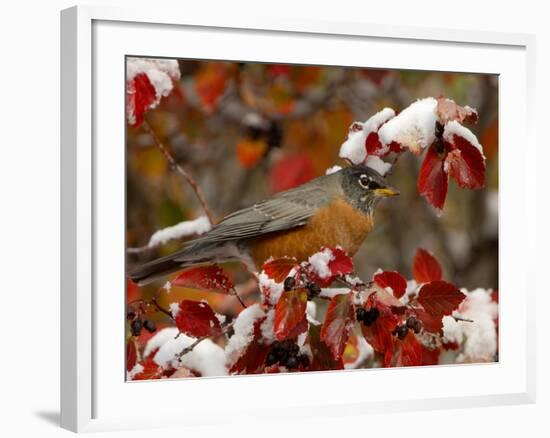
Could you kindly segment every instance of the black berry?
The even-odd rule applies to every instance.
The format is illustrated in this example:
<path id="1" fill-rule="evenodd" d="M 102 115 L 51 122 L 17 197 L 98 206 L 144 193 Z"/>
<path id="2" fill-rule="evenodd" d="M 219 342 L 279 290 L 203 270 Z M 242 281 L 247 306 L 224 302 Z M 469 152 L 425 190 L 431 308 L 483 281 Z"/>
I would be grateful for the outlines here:
<path id="1" fill-rule="evenodd" d="M 128 311 L 126 316 L 127 318 L 127 320 L 133 320 L 136 316 L 136 312 L 132 311 Z"/>
<path id="2" fill-rule="evenodd" d="M 275 352 L 280 350 L 281 346 L 281 345 L 280 341 L 275 340 L 272 344 L 272 351 L 274 351 Z"/>
<path id="3" fill-rule="evenodd" d="M 361 308 L 356 309 L 356 319 L 359 321 L 363 321 L 365 317 L 367 312 L 364 308 L 360 307 Z"/>
<path id="4" fill-rule="evenodd" d="M 364 317 L 363 318 L 363 323 L 367 326 L 369 326 L 373 324 L 378 318 L 380 313 L 378 309 L 376 308 L 372 308 L 367 311 L 366 312 Z"/>
<path id="5" fill-rule="evenodd" d="M 289 291 L 293 289 L 295 286 L 296 282 L 294 278 L 292 277 L 287 277 L 284 282 L 284 289 L 285 291 Z"/>
<path id="6" fill-rule="evenodd" d="M 310 300 L 320 295 L 321 291 L 321 287 L 317 284 L 315 283 L 308 283 L 307 285 L 308 299 Z"/>
<path id="7" fill-rule="evenodd" d="M 409 328 L 413 329 L 416 322 L 417 321 L 415 317 L 411 316 L 407 318 L 406 322 L 406 326 Z"/>
<path id="8" fill-rule="evenodd" d="M 156 331 L 156 326 L 154 322 L 150 320 L 145 320 L 143 323 L 143 327 L 150 333 L 152 333 Z"/>
<path id="9" fill-rule="evenodd" d="M 299 364 L 299 362 L 296 356 L 292 356 L 288 358 L 286 363 L 286 367 L 289 369 L 297 368 Z"/>
<path id="10" fill-rule="evenodd" d="M 418 334 L 422 329 L 422 325 L 421 321 L 417 320 L 416 320 L 413 327 L 414 332 Z"/>
<path id="11" fill-rule="evenodd" d="M 395 332 L 400 340 L 403 340 L 407 335 L 409 330 L 407 326 L 405 324 L 396 327 Z"/>
<path id="12" fill-rule="evenodd" d="M 296 344 L 292 344 L 289 349 L 290 353 L 295 354 L 297 354 L 299 351 L 299 346 Z"/>
<path id="13" fill-rule="evenodd" d="M 143 327 L 143 324 L 141 320 L 140 319 L 136 319 L 131 322 L 131 331 L 133 336 L 139 336 Z"/>
<path id="14" fill-rule="evenodd" d="M 286 364 L 287 361 L 289 357 L 288 351 L 283 350 L 279 352 L 277 356 L 278 356 L 279 363 L 282 365 Z"/>
<path id="15" fill-rule="evenodd" d="M 267 357 L 266 360 L 266 365 L 269 366 L 274 365 L 276 362 L 277 364 L 277 357 L 275 353 L 274 352 L 270 352 Z"/>
<path id="16" fill-rule="evenodd" d="M 305 368 L 306 368 L 309 366 L 310 360 L 308 355 L 306 354 L 301 354 L 298 358 L 299 363 Z"/>

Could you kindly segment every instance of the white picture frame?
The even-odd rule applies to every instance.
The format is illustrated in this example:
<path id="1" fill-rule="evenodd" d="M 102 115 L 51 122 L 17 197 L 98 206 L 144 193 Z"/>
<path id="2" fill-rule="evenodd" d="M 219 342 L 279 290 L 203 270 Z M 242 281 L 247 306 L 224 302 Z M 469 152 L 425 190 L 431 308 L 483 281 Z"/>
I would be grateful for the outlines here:
<path id="1" fill-rule="evenodd" d="M 206 405 L 218 423 L 231 422 L 235 418 L 268 418 L 274 408 L 291 418 L 334 415 L 361 415 L 368 412 L 395 412 L 410 409 L 411 400 L 418 400 L 414 409 L 435 409 L 535 402 L 534 285 L 527 260 L 510 253 L 523 254 L 533 251 L 536 233 L 535 215 L 520 205 L 536 205 L 535 172 L 528 169 L 527 156 L 535 153 L 532 124 L 534 103 L 534 35 L 348 23 L 243 16 L 229 20 L 214 13 L 154 9 L 143 11 L 105 7 L 76 6 L 61 12 L 62 155 L 61 160 L 62 299 L 61 344 L 61 426 L 76 432 L 189 425 L 207 423 Z M 137 55 L 289 62 L 495 73 L 500 75 L 499 95 L 501 160 L 500 165 L 500 363 L 493 364 L 261 376 L 125 383 L 122 315 L 124 296 L 116 297 L 111 286 L 123 291 L 124 257 L 123 247 L 124 172 L 120 167 L 124 151 L 124 55 Z M 128 402 L 142 396 L 167 399 L 151 407 L 126 409 Z M 234 394 L 231 406 L 213 407 L 208 397 L 217 391 Z M 290 402 L 283 397 L 289 386 L 310 396 Z M 352 60 L 353 47 L 371 49 L 369 60 Z M 184 389 L 189 398 L 174 407 L 173 393 Z M 269 392 L 270 397 L 259 406 L 250 396 Z M 511 147 L 520 140 L 529 153 L 514 154 Z M 174 37 L 193 41 L 193 45 L 167 43 Z M 362 383 L 368 384 L 369 392 L 351 391 Z M 521 236 L 514 232 L 520 224 L 523 230 Z M 452 375 L 452 382 L 441 386 Z"/>

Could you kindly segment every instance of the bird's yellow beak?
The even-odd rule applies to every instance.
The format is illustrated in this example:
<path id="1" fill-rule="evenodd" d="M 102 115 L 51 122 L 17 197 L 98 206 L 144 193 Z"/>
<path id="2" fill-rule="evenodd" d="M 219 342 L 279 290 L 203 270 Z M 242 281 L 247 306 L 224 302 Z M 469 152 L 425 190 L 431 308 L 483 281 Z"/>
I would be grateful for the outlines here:
<path id="1" fill-rule="evenodd" d="M 398 190 L 388 186 L 388 187 L 376 189 L 375 188 L 374 192 L 377 196 L 384 197 L 398 196 L 401 193 Z"/>

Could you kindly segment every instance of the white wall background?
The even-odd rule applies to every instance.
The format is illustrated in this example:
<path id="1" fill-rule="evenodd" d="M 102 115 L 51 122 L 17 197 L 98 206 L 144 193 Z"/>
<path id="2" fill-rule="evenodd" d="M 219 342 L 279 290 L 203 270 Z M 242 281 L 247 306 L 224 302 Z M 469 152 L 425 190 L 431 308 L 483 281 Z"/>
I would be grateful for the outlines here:
<path id="1" fill-rule="evenodd" d="M 0 432 L 4 437 L 32 436 L 69 436 L 69 432 L 58 429 L 59 377 L 59 61 L 59 10 L 73 5 L 72 0 L 31 1 L 4 3 L 0 17 L 0 192 L 0 271 L 2 277 L 0 297 Z M 550 410 L 549 359 L 550 333 L 546 319 L 550 306 L 547 273 L 550 216 L 548 206 L 548 169 L 550 157 L 546 135 L 550 73 L 550 33 L 545 2 L 526 0 L 504 6 L 502 1 L 463 0 L 458 2 L 393 0 L 384 2 L 342 0 L 327 2 L 284 0 L 206 2 L 119 0 L 94 3 L 146 7 L 215 8 L 229 16 L 238 14 L 291 16 L 334 20 L 472 29 L 535 33 L 537 37 L 537 116 L 539 152 L 533 163 L 537 170 L 540 203 L 537 207 L 540 241 L 533 262 L 538 264 L 538 400 L 536 405 L 433 412 L 417 412 L 395 415 L 375 415 L 359 418 L 309 420 L 285 425 L 278 417 L 266 425 L 246 424 L 225 429 L 224 436 L 256 437 L 309 436 L 438 436 L 467 438 L 481 436 L 498 436 L 502 433 L 534 437 L 547 435 L 550 429 L 547 420 Z M 207 426 L 200 430 L 111 433 L 105 436 L 158 436 L 165 433 L 219 435 L 219 431 Z M 24 292 L 27 300 L 19 299 Z"/>

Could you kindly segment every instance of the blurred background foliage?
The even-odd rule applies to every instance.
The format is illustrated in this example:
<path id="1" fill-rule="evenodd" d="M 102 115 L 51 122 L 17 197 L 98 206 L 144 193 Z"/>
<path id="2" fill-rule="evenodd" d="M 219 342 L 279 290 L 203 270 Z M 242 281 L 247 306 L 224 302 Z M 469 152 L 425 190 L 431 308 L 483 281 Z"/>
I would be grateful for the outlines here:
<path id="1" fill-rule="evenodd" d="M 443 265 L 445 278 L 462 288 L 498 288 L 498 77 L 480 74 L 430 72 L 270 64 L 179 60 L 182 79 L 176 83 L 173 92 L 155 109 L 148 112 L 146 118 L 178 162 L 192 174 L 202 189 L 217 220 L 233 211 L 324 174 L 328 167 L 345 164 L 338 156 L 340 146 L 346 139 L 349 125 L 355 120 L 363 121 L 387 105 L 400 111 L 418 98 L 444 96 L 477 109 L 480 117 L 478 124 L 470 127 L 483 145 L 487 161 L 487 185 L 480 191 L 463 190 L 451 183 L 443 214 L 439 217 L 418 193 L 416 183 L 422 158 L 403 153 L 389 179 L 401 192 L 401 196 L 381 203 L 375 215 L 376 226 L 355 258 L 356 272 L 364 279 L 370 279 L 376 269 L 397 270 L 411 279 L 412 259 L 418 246 L 432 251 Z M 203 214 L 191 188 L 169 165 L 148 134 L 143 129 L 128 126 L 127 138 L 127 244 L 129 248 L 144 246 L 156 230 Z M 162 305 L 185 298 L 196 299 L 206 298 L 218 312 L 231 313 L 223 296 L 207 292 L 180 290 L 170 292 L 170 299 L 160 296 Z M 128 252 L 128 268 L 173 251 L 183 242 L 173 241 L 164 246 L 153 250 Z M 236 283 L 246 282 L 249 274 L 237 265 L 228 266 Z M 128 299 L 150 294 L 159 284 L 140 291 L 133 287 L 128 289 Z"/>

